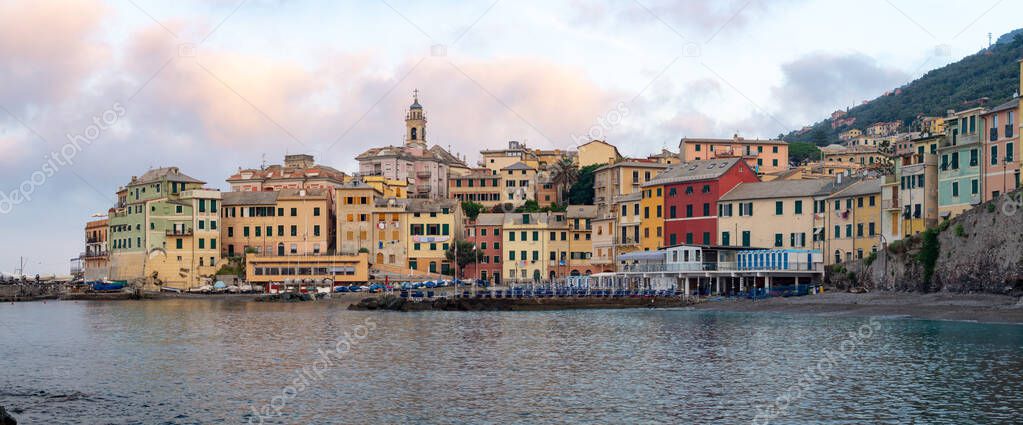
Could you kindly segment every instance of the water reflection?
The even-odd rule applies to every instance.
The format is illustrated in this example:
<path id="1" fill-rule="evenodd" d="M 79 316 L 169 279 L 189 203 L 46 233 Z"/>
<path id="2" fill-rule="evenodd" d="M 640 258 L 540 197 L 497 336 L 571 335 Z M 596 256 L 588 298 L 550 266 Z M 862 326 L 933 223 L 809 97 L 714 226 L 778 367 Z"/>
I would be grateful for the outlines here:
<path id="1" fill-rule="evenodd" d="M 835 350 L 869 319 L 795 315 L 718 313 L 698 311 L 641 310 L 481 313 L 436 312 L 404 313 L 349 312 L 340 303 L 270 304 L 231 301 L 167 300 L 155 302 L 52 302 L 0 306 L 0 355 L 6 367 L 0 378 L 0 404 L 22 411 L 15 415 L 24 423 L 238 423 L 250 420 L 252 411 L 270 402 L 355 326 L 372 319 L 378 326 L 320 378 L 307 377 L 305 387 L 269 423 L 566 423 L 747 423 L 800 379 L 829 350 Z M 1023 326 L 903 320 L 884 320 L 875 334 L 838 363 L 831 373 L 793 401 L 775 423 L 1010 423 L 1023 421 Z"/>

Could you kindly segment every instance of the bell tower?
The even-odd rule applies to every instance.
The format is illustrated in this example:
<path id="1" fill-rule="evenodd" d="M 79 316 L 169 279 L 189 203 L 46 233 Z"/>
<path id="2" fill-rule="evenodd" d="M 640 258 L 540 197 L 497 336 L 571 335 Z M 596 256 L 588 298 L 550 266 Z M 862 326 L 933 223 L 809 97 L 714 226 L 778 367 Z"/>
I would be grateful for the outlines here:
<path id="1" fill-rule="evenodd" d="M 406 146 L 416 146 L 424 149 L 427 147 L 426 142 L 425 129 L 427 121 L 422 107 L 418 101 L 418 88 L 413 91 L 413 102 L 410 106 L 405 119 L 406 123 L 405 142 Z"/>

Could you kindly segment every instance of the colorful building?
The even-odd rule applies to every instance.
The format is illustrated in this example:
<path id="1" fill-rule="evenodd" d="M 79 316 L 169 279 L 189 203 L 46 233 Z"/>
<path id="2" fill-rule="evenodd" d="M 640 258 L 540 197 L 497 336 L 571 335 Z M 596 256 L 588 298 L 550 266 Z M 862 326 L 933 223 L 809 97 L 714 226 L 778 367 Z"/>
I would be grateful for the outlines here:
<path id="1" fill-rule="evenodd" d="M 537 181 L 537 169 L 522 162 L 517 162 L 502 168 L 499 172 L 504 185 L 502 192 L 502 202 L 511 204 L 514 206 L 523 205 L 526 201 L 535 200 Z"/>
<path id="2" fill-rule="evenodd" d="M 522 283 L 527 282 L 541 281 L 548 278 L 549 262 L 547 253 L 550 243 L 547 238 L 549 214 L 545 213 L 509 213 L 504 215 L 502 235 L 502 242 L 506 259 L 502 262 L 505 281 Z"/>
<path id="3" fill-rule="evenodd" d="M 503 174 L 486 168 L 474 169 L 469 174 L 458 176 L 450 176 L 448 188 L 449 197 L 460 202 L 468 201 L 480 204 L 489 209 L 502 203 L 504 190 L 503 185 Z"/>
<path id="4" fill-rule="evenodd" d="M 176 166 L 150 170 L 140 177 L 134 177 L 118 194 L 119 202 L 109 218 L 108 247 L 110 258 L 110 278 L 116 280 L 142 280 L 145 288 L 152 290 L 161 286 L 184 289 L 210 284 L 219 264 L 220 255 L 218 221 L 221 192 L 203 188 L 205 183 L 181 173 Z"/>
<path id="5" fill-rule="evenodd" d="M 407 235 L 408 268 L 413 274 L 420 273 L 439 274 L 451 277 L 456 272 L 455 267 L 446 257 L 446 253 L 454 240 L 454 236 L 462 234 L 463 222 L 463 215 L 461 207 L 457 202 L 449 200 L 437 200 L 413 199 L 408 201 L 405 212 L 407 224 Z"/>
<path id="6" fill-rule="evenodd" d="M 109 261 L 108 242 L 109 222 L 108 217 L 87 222 L 85 228 L 85 249 L 80 256 L 83 268 L 83 274 L 85 281 L 94 281 L 109 278 Z"/>
<path id="7" fill-rule="evenodd" d="M 984 156 L 982 138 L 985 126 L 983 115 L 987 113 L 986 109 L 977 107 L 949 115 L 946 127 L 946 136 L 938 147 L 939 163 L 938 178 L 939 216 L 947 219 L 958 215 L 983 201 L 982 175 L 981 173 Z"/>
<path id="8" fill-rule="evenodd" d="M 872 178 L 858 181 L 827 197 L 824 204 L 826 217 L 825 232 L 828 236 L 824 244 L 825 264 L 837 263 L 856 259 L 861 259 L 879 249 L 881 245 L 880 235 L 881 207 L 881 179 Z"/>
<path id="9" fill-rule="evenodd" d="M 507 149 L 480 150 L 481 158 L 478 163 L 480 167 L 483 167 L 496 173 L 508 166 L 520 162 L 532 167 L 537 168 L 541 167 L 540 160 L 535 151 L 528 148 L 525 144 L 518 141 L 509 141 Z"/>
<path id="10" fill-rule="evenodd" d="M 642 214 L 639 249 L 646 251 L 655 251 L 664 247 L 664 185 L 657 183 L 656 179 L 641 185 L 641 195 L 640 206 Z"/>
<path id="11" fill-rule="evenodd" d="M 759 174 L 772 173 L 787 170 L 789 166 L 788 143 L 778 140 L 746 139 L 735 134 L 732 139 L 683 138 L 680 143 L 680 153 L 683 162 L 697 161 L 711 159 L 723 159 L 740 157 L 746 160 L 748 166 Z"/>
<path id="12" fill-rule="evenodd" d="M 766 182 L 754 182 L 740 183 L 722 196 L 717 203 L 719 245 L 767 248 L 798 248 L 803 249 L 811 247 L 815 226 L 815 196 L 819 196 L 834 184 L 832 179 L 808 179 L 806 180 L 777 180 Z"/>
<path id="13" fill-rule="evenodd" d="M 616 226 L 618 214 L 612 205 L 605 206 L 596 206 L 596 215 L 591 221 L 591 245 L 592 251 L 590 262 L 598 272 L 611 272 L 615 271 L 615 263 Z"/>
<path id="14" fill-rule="evenodd" d="M 939 216 L 938 197 L 938 161 L 936 155 L 926 154 L 902 156 L 896 163 L 896 177 L 898 181 L 898 190 L 897 197 L 893 200 L 900 208 L 901 213 L 898 224 L 894 226 L 902 237 L 909 237 L 920 233 L 929 228 L 937 225 Z"/>
<path id="15" fill-rule="evenodd" d="M 694 244 L 713 245 L 718 243 L 717 203 L 721 196 L 740 183 L 760 181 L 753 169 L 742 158 L 728 158 L 686 162 L 672 167 L 656 178 L 652 184 L 664 186 L 665 226 L 665 237 L 664 246 L 673 246 L 681 244 Z"/>
<path id="16" fill-rule="evenodd" d="M 335 285 L 365 284 L 369 279 L 369 269 L 366 252 L 353 255 L 314 255 L 270 256 L 254 255 L 246 257 L 246 280 L 254 286 L 261 287 L 267 292 L 275 293 L 284 291 L 295 292 L 306 290 L 324 292 L 331 291 Z"/>
<path id="17" fill-rule="evenodd" d="M 642 191 L 635 191 L 626 195 L 622 195 L 615 198 L 613 205 L 614 210 L 617 214 L 616 220 L 614 253 L 615 257 L 630 252 L 636 251 L 640 249 L 641 224 L 644 220 L 641 208 L 642 195 Z"/>
<path id="18" fill-rule="evenodd" d="M 503 273 L 503 260 L 502 232 L 505 214 L 483 213 L 474 221 L 469 221 L 465 228 L 465 240 L 474 244 L 474 254 L 475 262 L 466 266 L 462 273 L 463 278 L 483 279 L 495 284 L 501 284 Z"/>
<path id="19" fill-rule="evenodd" d="M 574 276 L 581 275 L 589 275 L 595 272 L 591 261 L 593 250 L 592 232 L 594 220 L 598 215 L 597 207 L 590 205 L 569 205 L 566 209 L 566 216 L 568 221 L 570 234 L 569 241 L 569 274 Z"/>
<path id="20" fill-rule="evenodd" d="M 578 163 L 579 167 L 585 167 L 591 165 L 604 164 L 608 165 L 616 163 L 622 160 L 623 158 L 615 146 L 604 141 L 598 140 L 593 140 L 583 144 L 578 147 Z"/>
<path id="21" fill-rule="evenodd" d="M 319 255 L 334 251 L 334 220 L 330 196 L 325 189 L 284 189 L 270 192 L 228 192 L 223 194 L 223 207 L 221 211 L 221 254 L 225 257 L 237 257 L 248 253 L 265 256 Z"/>
<path id="22" fill-rule="evenodd" d="M 1020 173 L 1020 164 L 1018 155 L 1019 143 L 1019 136 L 1016 123 L 1020 105 L 1019 98 L 1015 99 L 993 108 L 981 117 L 985 124 L 982 136 L 985 158 L 982 164 L 982 171 L 983 179 L 981 183 L 983 191 L 983 201 L 988 201 L 998 197 L 1002 194 L 1014 191 L 1019 187 Z"/>
<path id="23" fill-rule="evenodd" d="M 594 204 L 600 207 L 609 207 L 617 197 L 638 191 L 643 184 L 651 180 L 669 166 L 655 161 L 629 159 L 598 168 L 594 173 Z"/>
<path id="24" fill-rule="evenodd" d="M 285 189 L 324 189 L 331 193 L 333 189 L 342 185 L 347 178 L 345 173 L 331 167 L 315 163 L 313 156 L 305 154 L 285 155 L 284 164 L 265 165 L 255 169 L 241 169 L 227 179 L 232 191 L 273 191 Z"/>

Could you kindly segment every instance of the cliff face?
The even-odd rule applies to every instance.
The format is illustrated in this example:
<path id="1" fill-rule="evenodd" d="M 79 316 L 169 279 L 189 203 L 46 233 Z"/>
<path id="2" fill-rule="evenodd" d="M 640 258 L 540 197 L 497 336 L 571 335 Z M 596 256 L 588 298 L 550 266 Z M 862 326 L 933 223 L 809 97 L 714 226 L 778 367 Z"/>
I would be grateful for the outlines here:
<path id="1" fill-rule="evenodd" d="M 866 287 L 881 290 L 934 292 L 941 291 L 954 292 L 1023 293 L 1023 204 L 1014 207 L 1008 196 L 993 201 L 980 205 L 941 225 L 937 230 L 936 244 L 922 235 L 890 245 L 888 251 L 881 251 L 860 276 L 859 282 Z M 929 249 L 932 256 L 936 256 L 930 281 L 926 280 L 927 272 L 926 259 Z M 1016 200 L 1021 196 L 1018 191 L 1010 195 Z"/>

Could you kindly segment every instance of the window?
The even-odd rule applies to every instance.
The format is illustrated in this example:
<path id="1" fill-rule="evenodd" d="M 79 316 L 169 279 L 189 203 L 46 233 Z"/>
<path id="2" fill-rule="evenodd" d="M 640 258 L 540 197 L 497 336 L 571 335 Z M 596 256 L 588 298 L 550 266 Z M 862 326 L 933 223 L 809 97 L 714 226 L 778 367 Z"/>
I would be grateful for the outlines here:
<path id="1" fill-rule="evenodd" d="M 795 200 L 794 203 L 794 213 L 798 215 L 803 213 L 802 212 L 802 200 Z"/>
<path id="2" fill-rule="evenodd" d="M 177 250 L 183 249 L 183 239 L 179 238 L 178 237 L 175 241 L 175 246 Z"/>
<path id="3" fill-rule="evenodd" d="M 990 149 L 990 165 L 994 165 L 998 164 L 998 145 L 992 145 Z"/>
<path id="4" fill-rule="evenodd" d="M 954 197 L 958 197 L 959 195 L 959 186 L 958 182 L 952 182 L 952 196 Z"/>
<path id="5" fill-rule="evenodd" d="M 775 215 L 782 215 L 783 213 L 783 201 L 776 201 L 775 204 Z"/>
<path id="6" fill-rule="evenodd" d="M 730 245 L 730 233 L 727 231 L 723 231 L 721 237 L 721 245 L 726 246 Z"/>
<path id="7" fill-rule="evenodd" d="M 295 217 L 297 216 L 297 208 L 291 208 L 290 211 L 290 216 Z"/>
<path id="8" fill-rule="evenodd" d="M 315 216 L 319 216 L 322 214 L 320 214 L 321 212 L 319 207 L 315 207 L 313 211 L 313 215 Z"/>
<path id="9" fill-rule="evenodd" d="M 291 225 L 290 229 L 290 233 L 292 237 L 297 236 L 297 225 Z"/>
<path id="10" fill-rule="evenodd" d="M 320 236 L 320 225 L 314 225 L 314 236 Z"/>
<path id="11" fill-rule="evenodd" d="M 971 193 L 974 195 L 978 194 L 979 190 L 979 183 L 977 179 L 973 179 L 972 181 L 971 179 Z"/>
<path id="12" fill-rule="evenodd" d="M 779 233 L 776 233 L 774 239 L 774 246 L 777 247 L 782 247 L 783 245 L 783 234 Z"/>

